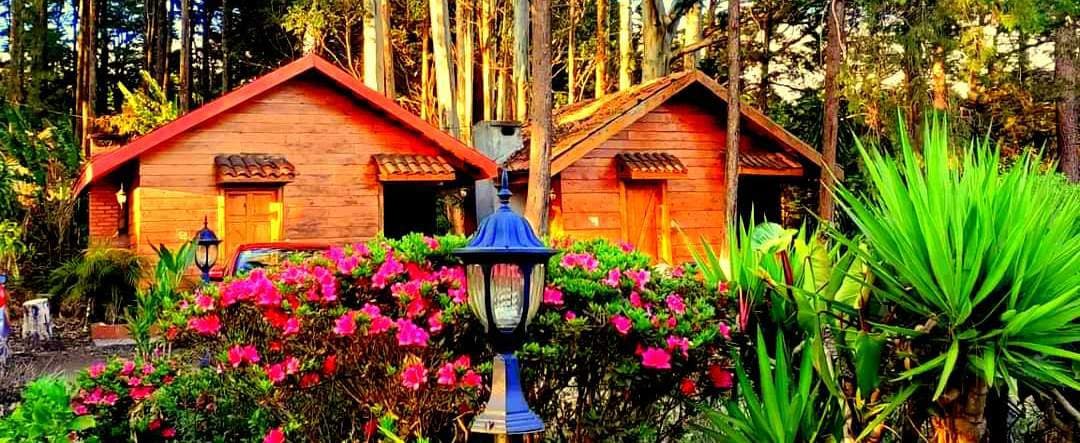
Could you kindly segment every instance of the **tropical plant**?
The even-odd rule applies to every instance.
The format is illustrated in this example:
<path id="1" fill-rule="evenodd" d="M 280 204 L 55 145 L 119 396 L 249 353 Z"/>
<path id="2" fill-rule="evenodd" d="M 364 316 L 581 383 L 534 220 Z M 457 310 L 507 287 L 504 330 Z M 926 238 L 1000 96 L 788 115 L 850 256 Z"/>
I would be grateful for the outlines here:
<path id="1" fill-rule="evenodd" d="M 129 307 L 125 313 L 127 325 L 140 357 L 148 359 L 154 349 L 151 334 L 153 328 L 159 320 L 163 310 L 170 308 L 180 297 L 180 289 L 187 271 L 194 260 L 194 243 L 190 241 L 184 243 L 174 252 L 162 245 L 153 248 L 157 256 L 152 282 L 148 288 L 138 289 L 135 299 L 135 306 Z"/>
<path id="2" fill-rule="evenodd" d="M 9 220 L 0 221 L 0 274 L 6 274 L 12 277 L 19 277 L 19 261 L 22 256 L 28 252 L 28 247 L 23 243 L 22 236 L 23 232 L 19 224 Z"/>
<path id="3" fill-rule="evenodd" d="M 902 138 L 898 159 L 859 144 L 871 190 L 866 196 L 841 187 L 836 191 L 842 208 L 853 220 L 868 247 L 860 253 L 876 279 L 871 294 L 889 308 L 875 313 L 874 328 L 897 338 L 904 371 L 898 378 L 932 389 L 930 407 L 941 408 L 932 425 L 939 441 L 980 441 L 983 431 L 982 400 L 989 388 L 1007 386 L 1014 395 L 1019 386 L 1080 388 L 1076 373 L 1080 356 L 1075 350 L 1080 340 L 1080 199 L 1070 198 L 1076 191 L 1041 169 L 1039 157 L 1025 154 L 1007 166 L 987 141 L 975 142 L 964 153 L 951 150 L 947 120 L 935 118 L 925 125 L 922 156 L 918 155 L 907 138 Z M 857 248 L 855 240 L 841 237 L 850 247 Z"/>
<path id="4" fill-rule="evenodd" d="M 47 376 L 33 381 L 24 390 L 21 403 L 7 416 L 0 420 L 0 443 L 44 442 L 55 443 L 78 441 L 97 442 L 96 437 L 84 440 L 72 439 L 77 433 L 87 431 L 95 426 L 94 416 L 78 415 L 72 411 L 70 389 L 65 381 L 57 377 Z"/>
<path id="5" fill-rule="evenodd" d="M 49 280 L 51 296 L 59 299 L 64 304 L 69 306 L 85 303 L 88 320 L 105 320 L 113 324 L 118 320 L 124 306 L 128 306 L 134 299 L 140 279 L 144 276 L 145 261 L 132 250 L 104 245 L 93 245 L 84 251 L 83 255 L 65 263 L 50 274 Z"/>
<path id="6" fill-rule="evenodd" d="M 175 119 L 180 115 L 177 105 L 167 97 L 166 92 L 154 78 L 146 71 L 139 71 L 145 89 L 134 91 L 129 90 L 122 82 L 118 86 L 124 99 L 121 113 L 109 118 L 109 123 L 116 127 L 121 136 L 137 136 L 145 134 Z"/>
<path id="7" fill-rule="evenodd" d="M 747 443 L 769 442 L 774 443 L 787 443 L 814 441 L 829 435 L 837 428 L 834 404 L 828 401 L 828 397 L 820 395 L 821 388 L 812 365 L 812 355 L 803 350 L 797 373 L 789 364 L 789 353 L 782 334 L 777 334 L 773 360 L 768 356 L 767 343 L 759 329 L 757 333 L 756 346 L 757 365 L 756 380 L 752 381 L 738 358 L 734 359 L 740 395 L 730 399 L 719 409 L 705 409 L 706 424 L 699 427 L 704 436 L 715 441 Z"/>

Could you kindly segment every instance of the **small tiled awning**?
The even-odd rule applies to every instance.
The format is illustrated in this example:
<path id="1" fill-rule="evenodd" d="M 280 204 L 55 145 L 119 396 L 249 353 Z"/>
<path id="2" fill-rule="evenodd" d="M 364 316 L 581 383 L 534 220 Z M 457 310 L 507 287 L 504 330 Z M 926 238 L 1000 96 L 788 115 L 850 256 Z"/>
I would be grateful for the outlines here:
<path id="1" fill-rule="evenodd" d="M 400 154 L 376 154 L 372 157 L 378 168 L 378 177 L 380 181 L 452 181 L 456 179 L 456 173 L 454 168 L 440 156 L 434 155 Z"/>
<path id="2" fill-rule="evenodd" d="M 636 180 L 663 179 L 678 178 L 686 175 L 687 169 L 678 157 L 664 152 L 626 152 L 617 154 L 615 158 L 617 163 L 618 173 L 621 178 Z"/>
<path id="3" fill-rule="evenodd" d="M 750 175 L 801 175 L 803 169 L 801 164 L 785 153 L 775 152 L 755 152 L 751 153 L 740 153 L 739 157 L 740 173 Z"/>
<path id="4" fill-rule="evenodd" d="M 287 183 L 294 180 L 296 173 L 295 167 L 283 156 L 279 155 L 247 153 L 239 154 L 219 154 L 214 158 L 216 180 L 218 184 L 272 183 Z"/>

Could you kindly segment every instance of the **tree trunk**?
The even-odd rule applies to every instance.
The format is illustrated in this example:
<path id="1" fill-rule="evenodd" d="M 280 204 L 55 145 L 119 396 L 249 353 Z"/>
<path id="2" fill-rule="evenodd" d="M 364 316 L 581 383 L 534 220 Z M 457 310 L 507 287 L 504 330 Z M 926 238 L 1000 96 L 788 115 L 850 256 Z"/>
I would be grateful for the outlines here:
<path id="1" fill-rule="evenodd" d="M 460 128 L 458 132 L 461 139 L 467 142 L 471 141 L 471 127 L 473 119 L 474 65 L 474 42 L 472 26 L 473 22 L 473 17 L 471 0 L 456 0 L 456 9 L 455 32 L 457 40 L 457 94 Z"/>
<path id="2" fill-rule="evenodd" d="M 597 0 L 596 31 L 596 42 L 594 96 L 599 98 L 605 95 L 607 89 L 608 37 L 608 0 Z"/>
<path id="3" fill-rule="evenodd" d="M 191 52 L 192 46 L 191 4 L 191 0 L 182 0 L 181 5 L 181 42 L 180 67 L 179 73 L 180 79 L 180 90 L 179 105 L 181 114 L 185 113 L 190 109 L 191 83 Z"/>
<path id="4" fill-rule="evenodd" d="M 509 51 L 505 50 L 495 53 L 499 60 L 497 72 L 498 81 L 496 91 L 496 120 L 508 120 L 511 111 L 510 108 L 511 105 L 509 96 L 511 88 L 511 70 L 508 68 L 510 64 L 508 59 Z"/>
<path id="5" fill-rule="evenodd" d="M 27 89 L 25 98 L 32 111 L 36 113 L 44 109 L 46 105 L 43 100 L 44 84 L 48 76 L 47 42 L 48 38 L 48 3 L 44 0 L 34 0 L 32 3 L 33 21 L 30 28 L 28 54 L 31 61 L 26 87 Z"/>
<path id="6" fill-rule="evenodd" d="M 645 0 L 641 1 L 642 20 L 642 83 L 667 75 L 669 48 L 665 47 L 666 36 L 666 28 L 663 22 L 664 13 L 662 3 L 658 0 Z"/>
<path id="7" fill-rule="evenodd" d="M 222 0 L 222 23 L 221 28 L 222 76 L 222 92 L 225 93 L 229 91 L 230 87 L 230 50 L 228 45 L 229 41 L 228 37 L 231 23 L 231 10 L 227 0 Z"/>
<path id="8" fill-rule="evenodd" d="M 393 52 L 390 15 L 391 15 L 391 6 L 389 0 L 377 0 L 378 13 L 379 21 L 378 26 L 380 49 L 380 59 L 381 63 L 383 92 L 389 98 L 394 99 L 396 95 L 394 65 L 394 56 Z"/>
<path id="9" fill-rule="evenodd" d="M 760 111 L 767 113 L 769 108 L 770 82 L 770 73 L 771 51 L 770 47 L 775 27 L 770 11 L 765 11 L 761 21 L 762 34 L 763 36 L 761 58 L 761 67 L 757 95 L 757 105 Z"/>
<path id="10" fill-rule="evenodd" d="M 619 48 L 619 91 L 629 89 L 632 85 L 631 70 L 632 72 L 633 54 L 631 28 L 632 12 L 630 0 L 619 0 L 619 36 L 618 40 Z"/>
<path id="11" fill-rule="evenodd" d="M 23 103 L 24 70 L 23 63 L 25 59 L 23 52 L 25 5 L 24 0 L 11 0 L 9 8 L 9 30 L 8 35 L 10 60 L 9 65 L 7 93 L 9 102 L 16 104 Z"/>
<path id="12" fill-rule="evenodd" d="M 421 84 L 420 113 L 421 118 L 426 121 L 431 121 L 433 112 L 430 112 L 431 97 L 429 85 L 431 84 L 431 75 L 430 70 L 431 59 L 430 36 L 428 31 L 429 27 L 421 30 L 421 75 L 420 80 Z"/>
<path id="13" fill-rule="evenodd" d="M 449 21 L 447 0 L 429 0 L 433 54 L 435 70 L 437 111 L 440 126 L 455 137 L 459 137 L 460 131 L 455 100 L 453 65 L 449 45 Z"/>
<path id="14" fill-rule="evenodd" d="M 478 32 L 481 61 L 482 101 L 482 119 L 488 121 L 495 118 L 495 112 L 494 105 L 496 73 L 493 66 L 496 61 L 494 35 L 492 31 L 495 4 L 495 0 L 480 0 Z"/>
<path id="15" fill-rule="evenodd" d="M 213 17 L 213 6 L 210 0 L 203 0 L 203 5 L 201 19 L 201 40 L 200 57 L 199 94 L 201 97 L 200 103 L 204 103 L 208 101 L 212 94 L 211 76 L 210 47 L 211 21 Z"/>
<path id="16" fill-rule="evenodd" d="M 687 14 L 687 18 L 684 30 L 683 47 L 692 46 L 702 40 L 702 9 L 700 4 L 695 3 Z M 699 51 L 691 51 L 683 54 L 683 69 L 689 71 L 697 68 Z"/>
<path id="17" fill-rule="evenodd" d="M 95 34 L 96 0 L 80 0 L 77 13 L 79 25 L 77 37 L 77 67 L 76 102 L 77 126 L 76 133 L 79 138 L 79 142 L 85 155 L 89 158 L 90 150 L 90 134 L 92 130 L 92 121 L 95 115 L 93 107 L 96 87 L 96 71 Z"/>
<path id="18" fill-rule="evenodd" d="M 577 0 L 568 0 L 569 4 L 569 10 L 568 19 L 569 23 L 568 32 L 567 72 L 568 76 L 567 88 L 568 94 L 568 103 L 572 103 L 575 101 L 576 77 L 576 57 L 575 44 L 577 5 Z"/>
<path id="19" fill-rule="evenodd" d="M 944 49 L 939 46 L 933 51 L 933 59 L 931 71 L 932 83 L 932 101 L 934 110 L 938 112 L 942 112 L 946 111 L 948 103 L 946 75 L 945 70 L 945 60 Z"/>
<path id="20" fill-rule="evenodd" d="M 846 15 L 845 0 L 832 0 L 827 18 L 827 33 L 824 118 L 823 125 L 822 147 L 823 167 L 820 173 L 819 204 L 819 215 L 825 222 L 832 222 L 834 215 L 834 202 L 831 190 L 835 177 L 837 145 L 838 141 L 839 109 L 840 102 L 838 82 L 842 60 L 842 48 L 844 44 L 845 20 Z"/>
<path id="21" fill-rule="evenodd" d="M 970 381 L 958 392 L 953 388 L 951 395 L 956 397 L 946 403 L 944 399 L 950 397 L 950 392 L 945 392 L 939 400 L 942 404 L 943 416 L 931 418 L 934 443 L 980 443 L 985 433 L 987 424 L 984 416 L 988 391 L 987 385 L 979 378 Z"/>
<path id="22" fill-rule="evenodd" d="M 363 25 L 363 45 L 362 49 L 363 67 L 363 82 L 369 88 L 381 93 L 385 93 L 383 82 L 384 80 L 381 50 L 381 35 L 379 29 L 381 21 L 378 16 L 378 0 L 364 0 Z"/>
<path id="23" fill-rule="evenodd" d="M 550 190 L 551 140 L 553 126 L 552 117 L 551 64 L 551 19 L 550 0 L 532 0 L 532 38 L 531 47 L 533 80 L 532 85 L 532 101 L 530 109 L 530 157 L 528 183 L 528 192 L 525 210 L 525 216 L 539 235 L 547 233 L 548 207 Z"/>
<path id="24" fill-rule="evenodd" d="M 725 202 L 726 220 L 730 223 L 737 223 L 738 167 L 740 128 L 740 81 L 741 75 L 739 34 L 740 36 L 740 7 L 739 0 L 728 0 L 729 15 L 727 27 L 728 43 L 727 52 L 728 68 L 727 133 L 725 163 Z"/>
<path id="25" fill-rule="evenodd" d="M 525 121 L 527 105 L 527 84 L 529 73 L 528 68 L 529 58 L 529 4 L 528 0 L 511 0 L 513 4 L 513 37 L 514 41 L 513 62 L 513 78 L 515 97 L 514 118 Z"/>
<path id="26" fill-rule="evenodd" d="M 1058 144 L 1059 150 L 1059 167 L 1062 173 L 1066 175 L 1071 182 L 1080 182 L 1080 128 L 1078 128 L 1077 95 L 1077 78 L 1076 65 L 1078 58 L 1077 30 L 1075 24 L 1071 22 L 1061 26 L 1055 33 L 1055 76 L 1060 93 L 1056 107 Z"/>
<path id="27" fill-rule="evenodd" d="M 169 42 L 171 41 L 171 29 L 169 22 L 169 2 L 165 0 L 146 0 L 146 28 L 144 47 L 146 58 L 146 67 L 152 76 L 163 88 L 167 88 L 168 80 L 167 63 Z"/>

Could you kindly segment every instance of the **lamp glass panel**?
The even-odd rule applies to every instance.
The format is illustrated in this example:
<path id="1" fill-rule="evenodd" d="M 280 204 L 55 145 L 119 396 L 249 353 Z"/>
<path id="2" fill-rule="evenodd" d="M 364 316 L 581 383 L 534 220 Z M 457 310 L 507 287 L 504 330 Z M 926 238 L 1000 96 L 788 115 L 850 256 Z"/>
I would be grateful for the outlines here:
<path id="1" fill-rule="evenodd" d="M 503 331 L 513 330 L 521 320 L 522 311 L 524 307 L 524 277 L 518 266 L 514 264 L 499 263 L 492 266 L 490 287 L 493 319 L 496 327 Z"/>
<path id="2" fill-rule="evenodd" d="M 207 267 L 211 267 L 216 263 L 218 256 L 218 244 L 212 244 L 208 246 L 207 255 Z"/>
<path id="3" fill-rule="evenodd" d="M 484 293 L 487 286 L 482 266 L 478 264 L 470 264 L 466 266 L 468 298 L 469 305 L 472 311 L 481 322 L 485 329 L 488 327 L 488 323 L 486 313 L 484 306 Z"/>
<path id="4" fill-rule="evenodd" d="M 208 250 L 208 245 L 204 244 L 197 244 L 196 247 L 195 258 L 196 266 L 204 270 L 207 266 Z"/>
<path id="5" fill-rule="evenodd" d="M 541 304 L 545 285 L 545 268 L 544 264 L 535 264 L 532 269 L 529 293 L 529 309 L 526 321 L 529 322 L 534 318 Z"/>

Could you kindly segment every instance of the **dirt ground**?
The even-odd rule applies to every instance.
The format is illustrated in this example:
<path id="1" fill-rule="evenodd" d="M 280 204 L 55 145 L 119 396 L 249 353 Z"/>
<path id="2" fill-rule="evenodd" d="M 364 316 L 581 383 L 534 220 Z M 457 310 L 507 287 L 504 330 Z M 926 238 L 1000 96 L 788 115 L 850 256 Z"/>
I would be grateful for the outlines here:
<path id="1" fill-rule="evenodd" d="M 44 375 L 54 375 L 72 379 L 80 370 L 85 368 L 95 361 L 103 360 L 113 355 L 131 356 L 133 350 L 131 346 L 97 347 L 92 343 L 81 319 L 54 317 L 54 339 L 43 343 L 33 343 L 20 337 L 20 319 L 13 318 L 11 322 L 12 329 L 8 344 L 11 354 L 6 364 L 0 367 L 0 410 L 4 416 L 20 398 L 20 391 L 29 381 Z"/>

